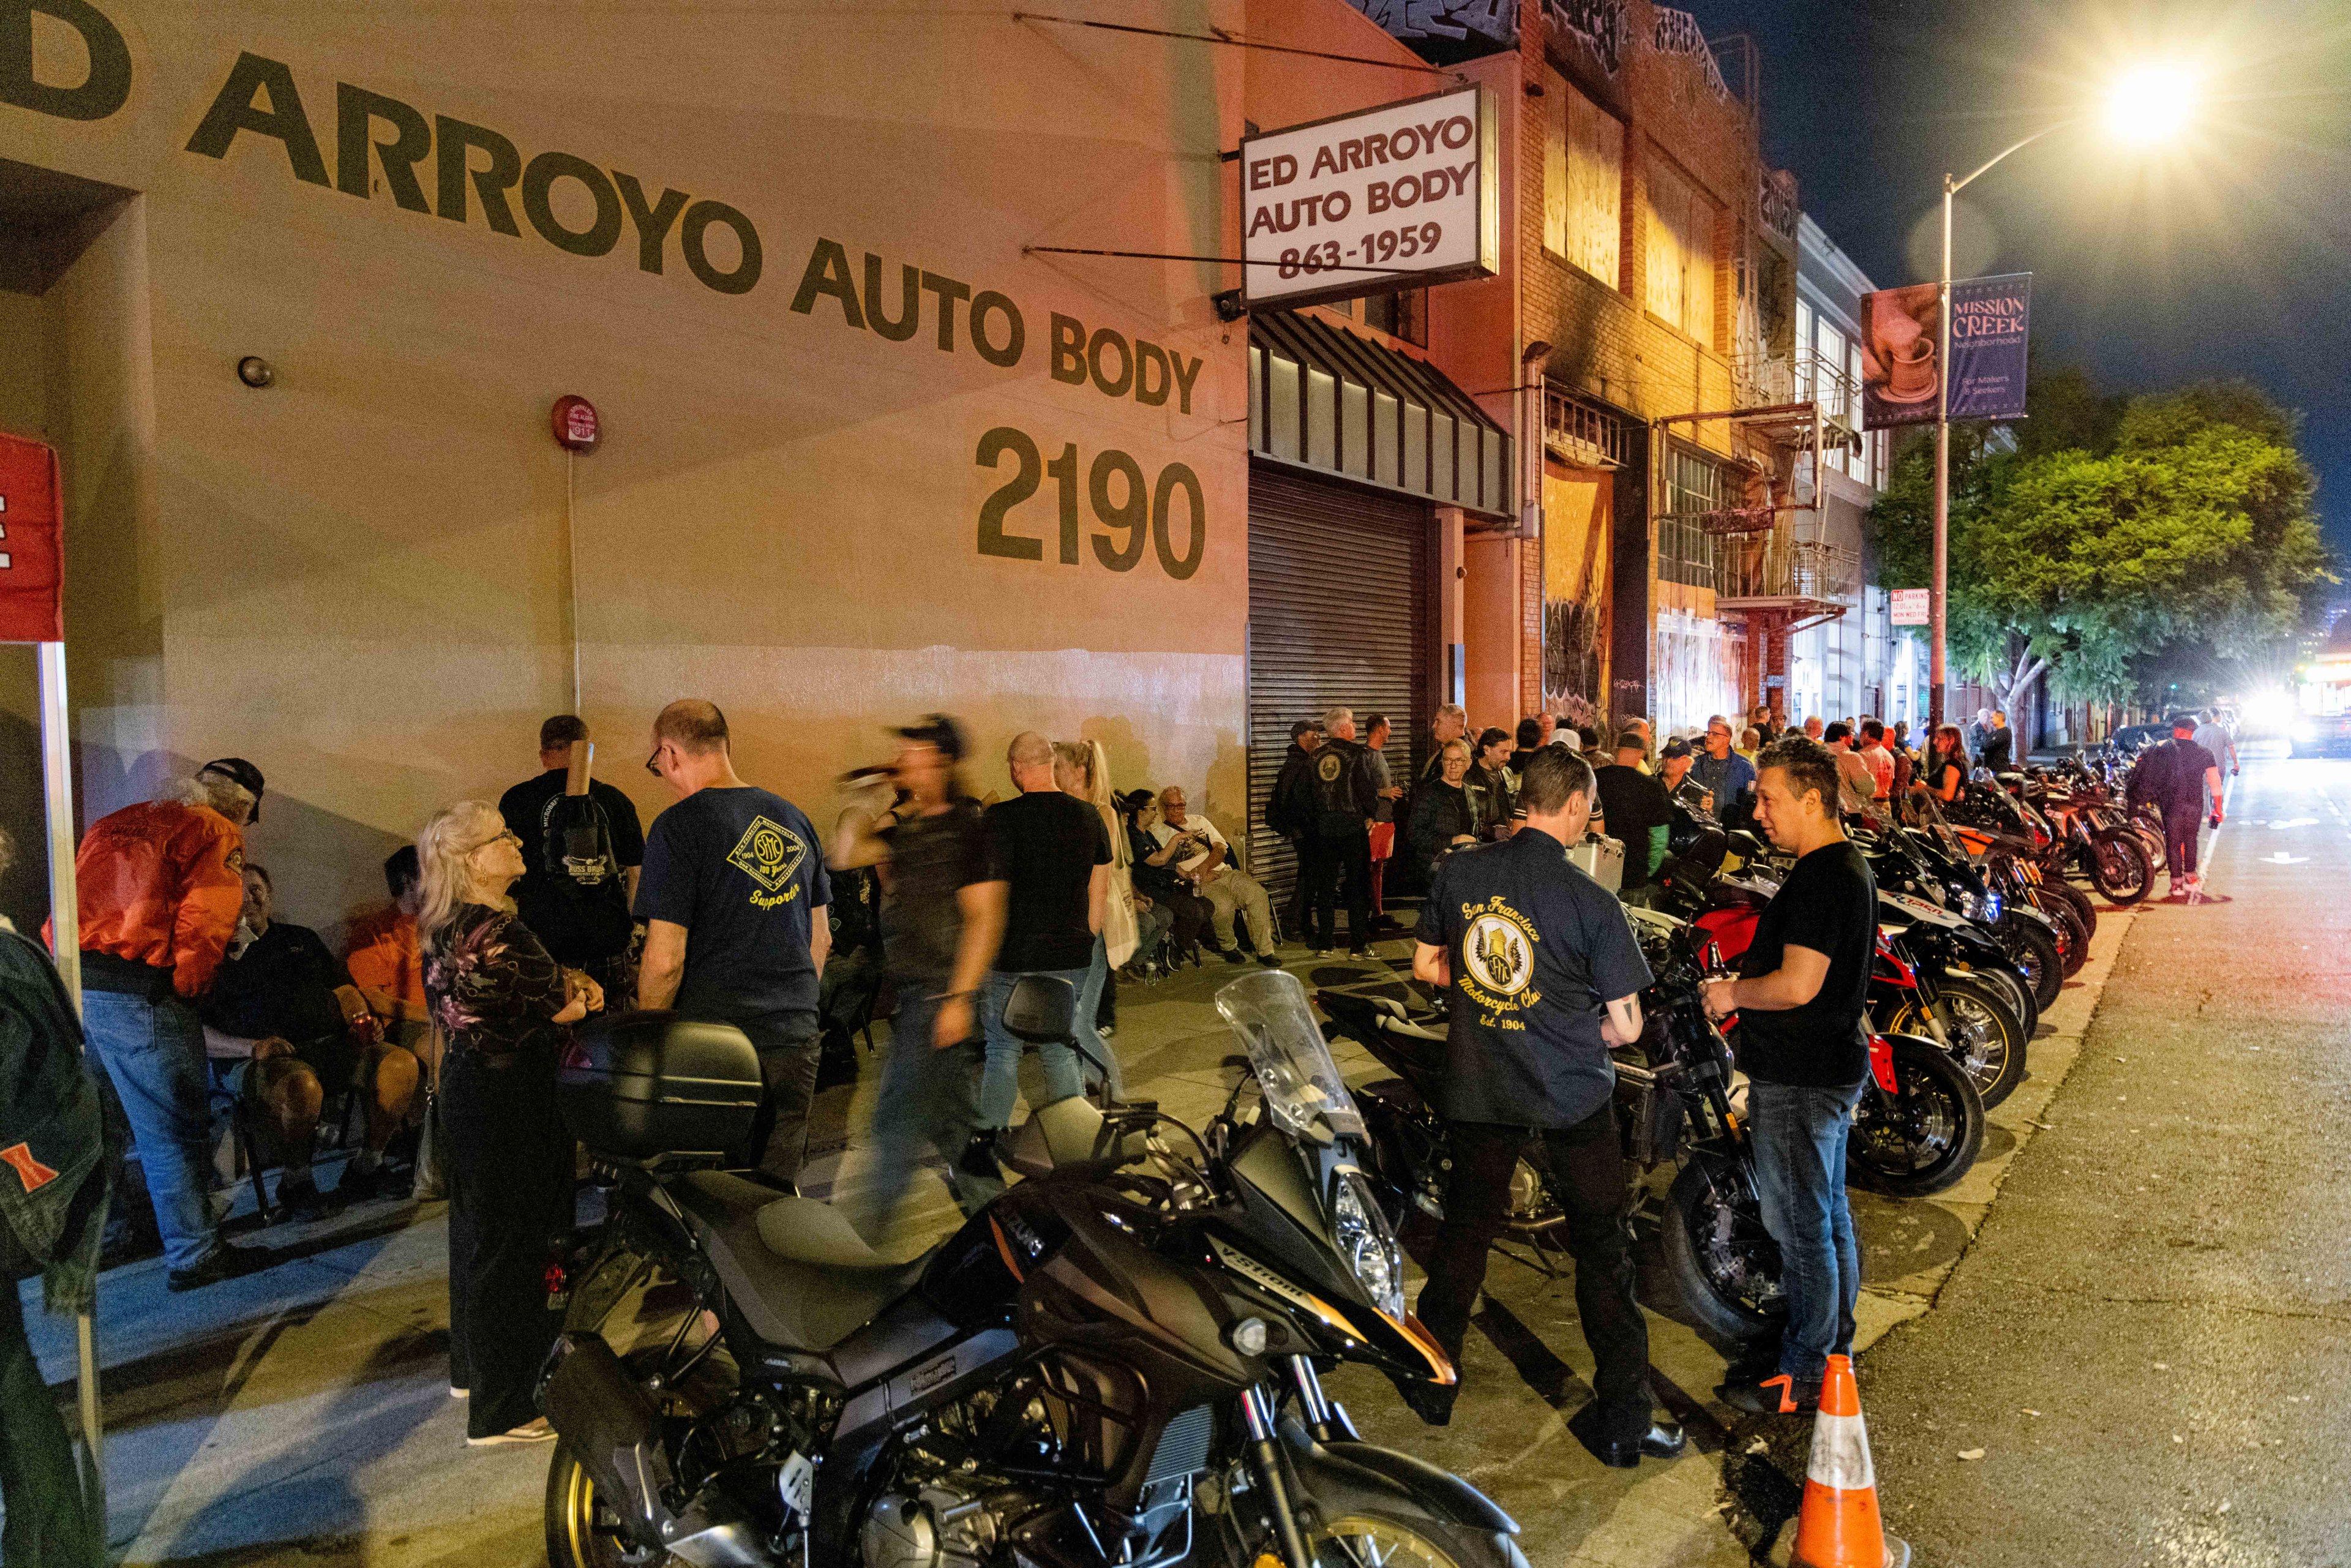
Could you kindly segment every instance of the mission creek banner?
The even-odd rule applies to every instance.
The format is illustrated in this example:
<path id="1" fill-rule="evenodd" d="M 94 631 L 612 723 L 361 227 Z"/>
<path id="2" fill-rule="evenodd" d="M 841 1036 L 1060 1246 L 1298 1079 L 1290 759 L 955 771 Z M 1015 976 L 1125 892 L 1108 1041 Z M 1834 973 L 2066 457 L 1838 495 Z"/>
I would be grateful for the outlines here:
<path id="1" fill-rule="evenodd" d="M 1874 292 L 1864 297 L 1864 427 L 1870 429 L 1933 422 L 1937 415 L 1937 393 L 1948 354 L 1950 420 L 2006 420 L 2024 417 L 2031 274 L 2017 274 L 1954 281 L 1951 287 L 1951 343 L 1941 342 L 1938 285 L 1925 284 Z"/>

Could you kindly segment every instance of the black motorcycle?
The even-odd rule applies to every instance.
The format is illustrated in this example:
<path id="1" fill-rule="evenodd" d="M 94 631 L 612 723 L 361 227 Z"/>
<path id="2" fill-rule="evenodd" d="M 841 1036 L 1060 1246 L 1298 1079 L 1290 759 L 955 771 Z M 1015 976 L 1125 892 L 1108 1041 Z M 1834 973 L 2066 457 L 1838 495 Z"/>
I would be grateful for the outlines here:
<path id="1" fill-rule="evenodd" d="M 1627 910 L 1656 979 L 1641 997 L 1645 1020 L 1642 1040 L 1615 1051 L 1616 1109 L 1625 1157 L 1645 1171 L 1670 1162 L 1679 1166 L 1661 1217 L 1662 1245 L 1679 1297 L 1695 1321 L 1718 1336 L 1745 1340 L 1772 1331 L 1784 1312 L 1778 1248 L 1762 1226 L 1749 1138 L 1731 1102 L 1730 1049 L 1703 1011 L 1693 928 L 1650 910 Z M 1399 1223 L 1412 1211 L 1442 1220 L 1444 1177 L 1451 1158 L 1446 1124 L 1433 1108 L 1443 1071 L 1446 1020 L 1441 1010 L 1378 994 L 1325 989 L 1315 997 L 1335 1031 L 1360 1044 L 1397 1076 L 1364 1085 L 1359 1101 L 1372 1134 L 1373 1167 L 1386 1209 Z M 1564 1219 L 1540 1144 L 1531 1144 L 1513 1176 L 1502 1244 L 1525 1248 L 1530 1262 L 1552 1271 L 1565 1253 Z"/>
<path id="2" fill-rule="evenodd" d="M 874 1254 L 833 1208 L 719 1166 L 746 1133 L 760 1091 L 757 1057 L 737 1030 L 642 1013 L 586 1030 L 559 1089 L 567 1119 L 614 1186 L 611 1220 L 576 1283 L 543 1385 L 543 1407 L 559 1437 L 546 1494 L 547 1551 L 553 1568 L 653 1564 L 924 1567 L 1146 1568 L 1179 1563 L 1316 1568 L 1379 1563 L 1525 1568 L 1511 1520 L 1465 1481 L 1415 1458 L 1363 1443 L 1319 1379 L 1340 1361 L 1364 1362 L 1398 1379 L 1451 1382 L 1453 1366 L 1405 1308 L 1403 1255 L 1361 1168 L 1365 1130 L 1293 976 L 1268 971 L 1236 980 L 1217 997 L 1251 1066 L 1220 1115 L 1199 1134 L 1144 1105 L 1097 1107 L 1078 1097 L 1045 1105 L 1015 1134 L 1007 1162 L 1022 1179 L 935 1249 L 903 1260 Z M 1040 976 L 1016 987 L 1004 1020 L 1024 1040 L 1069 1042 L 1071 987 Z"/>

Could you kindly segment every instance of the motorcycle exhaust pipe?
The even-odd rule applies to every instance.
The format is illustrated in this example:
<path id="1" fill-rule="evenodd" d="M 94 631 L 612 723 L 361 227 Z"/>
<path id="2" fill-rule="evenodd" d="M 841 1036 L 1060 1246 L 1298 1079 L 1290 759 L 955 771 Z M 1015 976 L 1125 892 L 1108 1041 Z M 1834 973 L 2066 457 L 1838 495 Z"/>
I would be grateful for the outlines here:
<path id="1" fill-rule="evenodd" d="M 634 1546 L 654 1552 L 670 1550 L 678 1524 L 662 1499 L 674 1479 L 659 1440 L 657 1410 L 627 1373 L 607 1343 L 597 1333 L 563 1334 L 555 1353 L 557 1364 L 546 1385 L 542 1403 L 544 1413 L 619 1518 L 623 1532 Z"/>

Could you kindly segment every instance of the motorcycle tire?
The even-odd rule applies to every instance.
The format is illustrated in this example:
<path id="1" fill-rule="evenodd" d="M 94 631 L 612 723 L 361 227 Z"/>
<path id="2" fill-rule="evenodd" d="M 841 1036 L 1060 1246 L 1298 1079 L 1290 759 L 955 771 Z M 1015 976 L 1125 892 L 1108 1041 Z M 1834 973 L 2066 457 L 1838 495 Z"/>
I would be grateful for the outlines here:
<path id="1" fill-rule="evenodd" d="M 2135 834 L 2126 831 L 2112 831 L 2094 835 L 2086 852 L 2087 869 L 2092 884 L 2114 904 L 2124 906 L 2135 905 L 2146 898 L 2153 886 L 2155 864 L 2144 842 Z"/>
<path id="2" fill-rule="evenodd" d="M 2060 906 L 2071 912 L 2083 928 L 2085 954 L 2090 940 L 2095 938 L 2097 925 L 2095 903 L 2077 888 L 2053 876 L 2045 876 L 2035 891 L 2037 901 L 2045 913 L 2054 914 Z"/>
<path id="3" fill-rule="evenodd" d="M 2065 972 L 2058 943 L 2047 928 L 2030 920 L 2003 921 L 1997 936 L 2022 973 L 2032 997 L 2036 1015 L 2053 1006 L 2062 993 Z"/>
<path id="4" fill-rule="evenodd" d="M 2085 927 L 2070 904 L 2061 900 L 2036 898 L 2032 904 L 2050 922 L 2050 934 L 2056 945 L 2061 979 L 2070 978 L 2076 974 L 2086 961 L 2088 938 Z"/>
<path id="5" fill-rule="evenodd" d="M 1895 1039 L 1893 1071 L 1897 1091 L 1889 1097 L 1873 1080 L 1865 1085 L 1847 1141 L 1848 1183 L 1895 1197 L 1924 1197 L 1948 1189 L 1965 1176 L 1980 1152 L 1985 1127 L 1984 1103 L 1965 1069 L 1932 1041 L 1904 1038 Z"/>
<path id="6" fill-rule="evenodd" d="M 1945 977 L 1936 1007 L 1951 1042 L 1949 1051 L 1951 1060 L 1968 1075 L 1986 1110 L 2004 1101 L 2028 1074 L 2029 1037 L 2028 1027 L 2001 989 L 1989 983 L 1990 976 L 1955 975 Z"/>
<path id="7" fill-rule="evenodd" d="M 1395 1510 L 1350 1510 L 1305 1531 L 1306 1544 L 1313 1568 L 1355 1568 L 1359 1564 L 1376 1563 L 1395 1568 L 1528 1568 L 1528 1561 L 1512 1536 L 1426 1515 L 1408 1519 Z"/>
<path id="8" fill-rule="evenodd" d="M 1776 1333 L 1786 1313 L 1779 1279 L 1780 1260 L 1777 1245 L 1762 1228 L 1760 1214 L 1740 1215 L 1734 1208 L 1729 1219 L 1732 1239 L 1722 1239 L 1723 1207 L 1708 1173 L 1695 1163 L 1683 1168 L 1671 1185 L 1663 1218 L 1663 1248 L 1679 1298 L 1698 1326 L 1719 1338 L 1745 1341 Z"/>
<path id="9" fill-rule="evenodd" d="M 618 1517 L 600 1498 L 594 1484 L 567 1440 L 559 1439 L 549 1466 L 543 1506 L 546 1557 L 549 1568 L 648 1568 L 647 1553 L 634 1547 L 620 1535 Z"/>

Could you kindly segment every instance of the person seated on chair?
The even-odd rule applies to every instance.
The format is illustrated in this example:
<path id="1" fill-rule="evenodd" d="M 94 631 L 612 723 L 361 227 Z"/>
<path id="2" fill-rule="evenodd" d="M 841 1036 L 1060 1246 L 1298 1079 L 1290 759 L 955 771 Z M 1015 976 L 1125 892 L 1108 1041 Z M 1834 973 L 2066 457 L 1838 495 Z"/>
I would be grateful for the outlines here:
<path id="1" fill-rule="evenodd" d="M 1267 967 L 1280 967 L 1268 894 L 1258 880 L 1230 863 L 1230 849 L 1223 835 L 1204 817 L 1189 815 L 1186 794 L 1181 786 L 1169 785 L 1157 797 L 1162 821 L 1151 829 L 1153 851 L 1137 862 L 1138 866 L 1174 870 L 1180 880 L 1211 906 L 1211 932 L 1214 944 L 1231 965 L 1247 962 L 1236 926 L 1237 915 L 1246 921 L 1247 938 L 1254 945 L 1259 964 Z"/>
<path id="2" fill-rule="evenodd" d="M 415 915 L 420 878 L 415 845 L 407 843 L 387 857 L 382 866 L 392 904 L 355 916 L 347 926 L 346 972 L 392 1042 L 422 1057 L 428 1056 L 429 1019 L 423 987 Z"/>
<path id="3" fill-rule="evenodd" d="M 381 1026 L 349 975 L 312 930 L 273 919 L 273 890 L 266 869 L 249 861 L 243 869 L 244 899 L 235 936 L 201 1011 L 212 1056 L 251 1055 L 252 1064 L 241 1073 L 240 1093 L 258 1111 L 283 1168 L 275 1206 L 302 1218 L 319 1218 L 329 1208 L 310 1173 L 317 1123 L 325 1097 L 362 1088 L 366 1093 L 366 1142 L 348 1166 L 334 1195 L 340 1202 L 364 1200 L 393 1190 L 382 1168 L 382 1149 L 410 1113 L 421 1075 L 416 1057 L 384 1041 Z"/>

